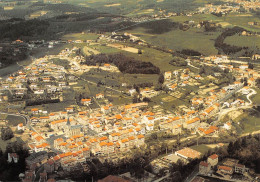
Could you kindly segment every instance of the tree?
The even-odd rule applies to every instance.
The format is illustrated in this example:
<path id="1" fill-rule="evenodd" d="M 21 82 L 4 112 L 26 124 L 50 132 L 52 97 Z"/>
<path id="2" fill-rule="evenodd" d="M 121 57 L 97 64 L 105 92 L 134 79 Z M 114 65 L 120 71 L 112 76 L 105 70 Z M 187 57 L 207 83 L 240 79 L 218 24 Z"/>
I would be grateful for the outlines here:
<path id="1" fill-rule="evenodd" d="M 4 140 L 8 140 L 14 137 L 13 131 L 12 131 L 10 127 L 6 127 L 8 128 L 2 128 L 1 131 L 1 139 Z"/>
<path id="2" fill-rule="evenodd" d="M 229 73 L 229 69 L 227 68 L 225 68 L 224 71 L 225 74 Z"/>
<path id="3" fill-rule="evenodd" d="M 133 86 L 137 93 L 138 93 L 139 95 L 140 91 L 139 85 L 138 87 L 135 83 Z"/>
<path id="4" fill-rule="evenodd" d="M 230 142 L 228 146 L 228 149 L 227 150 L 230 155 L 233 154 L 234 150 L 234 146 L 233 142 Z"/>
<path id="5" fill-rule="evenodd" d="M 172 182 L 177 182 L 182 181 L 182 177 L 180 172 L 178 171 L 177 171 L 173 173 L 171 178 Z"/>
<path id="6" fill-rule="evenodd" d="M 138 95 L 134 95 L 132 102 L 134 103 L 138 103 L 139 101 L 138 97 L 136 96 Z"/>
<path id="7" fill-rule="evenodd" d="M 248 84 L 248 80 L 246 76 L 244 79 L 244 86 L 247 86 Z"/>
<path id="8" fill-rule="evenodd" d="M 199 73 L 201 75 L 206 73 L 205 67 L 204 66 L 200 68 Z"/>
<path id="9" fill-rule="evenodd" d="M 165 83 L 164 82 L 164 76 L 161 72 L 158 79 L 158 83 L 161 84 Z"/>
<path id="10" fill-rule="evenodd" d="M 254 69 L 254 65 L 251 63 L 249 63 L 248 66 L 249 69 Z"/>
<path id="11" fill-rule="evenodd" d="M 259 89 L 260 87 L 260 78 L 257 78 L 256 81 L 256 85 Z"/>
<path id="12" fill-rule="evenodd" d="M 144 97 L 143 100 L 143 102 L 151 102 L 151 99 L 146 97 Z"/>

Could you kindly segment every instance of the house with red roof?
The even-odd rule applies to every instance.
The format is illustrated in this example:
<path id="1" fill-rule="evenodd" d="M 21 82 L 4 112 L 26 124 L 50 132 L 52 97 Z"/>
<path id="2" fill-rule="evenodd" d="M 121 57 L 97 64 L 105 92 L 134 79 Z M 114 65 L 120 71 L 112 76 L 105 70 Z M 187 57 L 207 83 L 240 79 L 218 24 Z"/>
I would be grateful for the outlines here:
<path id="1" fill-rule="evenodd" d="M 8 153 L 8 160 L 7 160 L 10 164 L 13 160 L 14 163 L 18 163 L 19 157 L 17 153 Z"/>
<path id="2" fill-rule="evenodd" d="M 142 135 L 137 135 L 136 141 L 136 145 L 139 147 L 143 145 L 144 145 L 145 141 L 144 135 L 140 134 Z"/>
<path id="3" fill-rule="evenodd" d="M 51 173 L 54 172 L 55 168 L 55 161 L 52 159 L 48 159 L 46 163 L 44 165 L 44 169 L 47 173 Z"/>
<path id="4" fill-rule="evenodd" d="M 91 99 L 81 99 L 81 104 L 87 106 L 91 104 Z"/>
<path id="5" fill-rule="evenodd" d="M 114 132 L 116 133 L 112 133 L 109 135 L 109 139 L 111 142 L 115 142 L 121 139 L 121 134 L 118 132 Z"/>
<path id="6" fill-rule="evenodd" d="M 29 171 L 25 171 L 25 179 L 24 177 L 23 182 L 33 182 L 35 178 L 35 172 L 33 171 L 27 170 Z"/>
<path id="7" fill-rule="evenodd" d="M 212 166 L 216 166 L 218 163 L 218 155 L 216 154 L 212 154 L 214 155 L 209 156 L 207 160 L 208 163 Z"/>
<path id="8" fill-rule="evenodd" d="M 23 123 L 19 123 L 17 126 L 17 130 L 19 131 L 20 130 L 24 130 L 25 126 L 24 127 Z"/>
<path id="9" fill-rule="evenodd" d="M 218 168 L 217 174 L 218 173 L 224 175 L 232 175 L 234 171 L 232 170 L 234 169 L 228 166 L 219 165 Z"/>
<path id="10" fill-rule="evenodd" d="M 96 99 L 103 99 L 104 98 L 104 94 L 100 93 L 98 94 L 96 94 Z"/>
<path id="11" fill-rule="evenodd" d="M 183 124 L 183 127 L 189 129 L 190 130 L 196 128 L 200 122 L 200 119 L 197 117 L 194 118 L 187 121 Z"/>
<path id="12" fill-rule="evenodd" d="M 201 161 L 199 165 L 199 174 L 203 175 L 207 175 L 209 172 L 211 168 L 210 164 L 205 161 Z"/>
<path id="13" fill-rule="evenodd" d="M 46 171 L 42 171 L 44 172 L 40 173 L 40 177 L 39 182 L 46 182 L 47 180 L 47 175 Z"/>
<path id="14" fill-rule="evenodd" d="M 184 148 L 180 150 L 175 152 L 175 156 L 176 155 L 185 159 L 189 159 L 189 158 L 191 159 L 200 158 L 201 154 L 201 153 L 197 151 L 190 148 Z"/>

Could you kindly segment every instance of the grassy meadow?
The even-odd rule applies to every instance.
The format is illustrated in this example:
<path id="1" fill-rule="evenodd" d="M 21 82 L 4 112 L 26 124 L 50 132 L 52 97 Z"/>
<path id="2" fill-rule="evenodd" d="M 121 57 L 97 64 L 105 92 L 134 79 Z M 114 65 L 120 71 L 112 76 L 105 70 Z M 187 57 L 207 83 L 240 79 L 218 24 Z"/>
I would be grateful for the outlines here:
<path id="1" fill-rule="evenodd" d="M 180 51 L 183 49 L 192 49 L 196 51 L 200 52 L 205 55 L 217 54 L 217 50 L 214 46 L 214 38 L 215 40 L 219 34 L 220 36 L 220 32 L 215 32 L 205 33 L 202 29 L 192 28 L 188 29 L 190 30 L 184 31 L 177 29 L 172 30 L 168 32 L 166 32 L 162 34 L 150 34 L 146 32 L 146 29 L 142 28 L 136 28 L 132 30 L 128 30 L 126 31 L 135 35 L 139 36 L 146 41 L 157 46 L 166 47 L 164 48 L 172 49 L 176 51 Z"/>

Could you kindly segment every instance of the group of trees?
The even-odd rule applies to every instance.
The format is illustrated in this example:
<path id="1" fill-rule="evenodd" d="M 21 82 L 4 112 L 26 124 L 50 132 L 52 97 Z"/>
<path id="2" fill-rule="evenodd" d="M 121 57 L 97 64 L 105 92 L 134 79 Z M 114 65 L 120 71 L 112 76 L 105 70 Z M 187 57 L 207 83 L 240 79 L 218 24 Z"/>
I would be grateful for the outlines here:
<path id="1" fill-rule="evenodd" d="M 217 80 L 213 81 L 216 83 L 214 84 L 220 85 L 233 83 L 235 81 L 235 77 L 230 73 L 228 69 L 225 69 L 224 71 L 220 68 L 216 66 L 217 67 L 212 67 L 205 65 L 201 67 L 199 73 L 201 75 L 207 76 L 210 75 L 215 76 L 214 73 L 221 73 L 221 78 L 220 76 Z"/>
<path id="2" fill-rule="evenodd" d="M 160 20 L 147 22 L 143 23 L 140 25 L 138 26 L 145 28 L 147 33 L 156 34 L 161 34 L 171 31 L 173 29 L 177 29 L 179 27 L 179 23 L 173 22 L 167 19 L 163 19 L 165 20 Z M 131 29 L 130 27 L 129 29 Z"/>
<path id="3" fill-rule="evenodd" d="M 168 63 L 174 66 L 178 66 L 179 67 L 183 66 L 187 66 L 187 62 L 185 61 L 186 60 L 180 57 L 174 57 L 174 59 L 173 59 Z"/>
<path id="4" fill-rule="evenodd" d="M 204 26 L 205 31 L 208 32 L 213 32 L 217 30 L 217 27 L 215 23 L 212 23 L 208 21 L 203 21 L 202 23 L 201 21 L 201 26 Z"/>
<path id="5" fill-rule="evenodd" d="M 215 47 L 220 51 L 224 52 L 224 53 L 229 55 L 230 54 L 234 54 L 242 50 L 243 49 L 245 48 L 243 47 L 234 46 L 224 43 L 224 41 L 226 38 L 226 37 L 234 35 L 242 32 L 246 30 L 240 27 L 234 26 L 236 27 L 234 27 L 230 29 L 225 30 L 221 35 L 219 35 L 215 41 Z"/>
<path id="6" fill-rule="evenodd" d="M 15 53 L 14 50 L 14 48 L 10 47 L 4 47 L 2 52 L 0 52 L 0 62 L 2 65 L 3 66 L 7 66 L 15 63 L 22 60 L 26 59 L 28 54 L 27 51 L 28 53 L 27 49 L 23 49 L 20 51 Z M 1 34 L 0 36 L 1 38 Z"/>
<path id="7" fill-rule="evenodd" d="M 259 173 L 260 171 L 260 135 L 258 134 L 253 136 L 251 135 L 241 138 L 240 138 L 233 142 L 230 142 L 227 149 L 228 155 L 227 157 L 231 157 L 237 159 L 239 159 L 240 163 L 241 163 L 247 166 L 247 167 L 255 169 L 256 173 Z"/>
<path id="8" fill-rule="evenodd" d="M 19 176 L 20 173 L 24 173 L 24 172 L 26 168 L 26 164 L 25 160 L 29 155 L 28 150 L 23 148 L 23 144 L 21 142 L 15 141 L 17 142 L 9 143 L 6 147 L 6 148 L 5 152 L 2 152 L 1 148 L 0 151 L 0 181 L 20 181 Z M 19 157 L 18 163 L 13 163 L 15 162 L 8 163 L 7 161 L 8 157 L 8 153 L 13 153 L 16 152 Z"/>
<path id="9" fill-rule="evenodd" d="M 1 139 L 5 141 L 6 140 L 8 140 L 14 137 L 13 131 L 12 131 L 10 127 L 5 127 L 7 128 L 1 128 Z"/>
<path id="10" fill-rule="evenodd" d="M 256 85 L 259 89 L 260 87 L 260 78 L 257 78 L 256 81 Z"/>
<path id="11" fill-rule="evenodd" d="M 88 57 L 87 57 L 85 62 L 82 62 L 82 64 L 93 65 L 99 64 L 100 65 L 104 63 L 111 63 L 117 66 L 119 70 L 123 73 L 138 74 L 158 74 L 160 73 L 160 69 L 152 64 L 151 62 L 143 62 L 135 59 L 131 57 L 128 57 L 122 54 L 114 54 L 110 55 L 104 54 L 100 54 L 98 55 L 92 55 Z"/>
<path id="12" fill-rule="evenodd" d="M 204 76 L 212 75 L 213 77 L 214 73 L 223 73 L 223 70 L 217 66 L 212 66 L 214 67 L 210 66 L 204 65 L 201 67 L 200 66 L 199 74 L 201 75 L 206 75 Z"/>
<path id="13" fill-rule="evenodd" d="M 59 103 L 60 101 L 60 99 L 51 99 L 45 98 L 41 99 L 38 98 L 34 99 L 26 100 L 26 106 L 32 106 L 46 104 L 55 103 Z"/>
<path id="14" fill-rule="evenodd" d="M 188 49 L 184 49 L 180 51 L 180 53 L 188 56 L 200 56 L 203 55 L 199 52 L 194 50 Z"/>

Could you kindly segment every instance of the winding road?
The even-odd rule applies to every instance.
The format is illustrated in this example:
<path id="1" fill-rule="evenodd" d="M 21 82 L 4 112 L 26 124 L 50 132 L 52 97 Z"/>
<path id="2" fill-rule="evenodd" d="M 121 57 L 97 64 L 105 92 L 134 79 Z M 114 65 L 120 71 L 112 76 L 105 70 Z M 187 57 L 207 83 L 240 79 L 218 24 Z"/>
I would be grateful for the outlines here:
<path id="1" fill-rule="evenodd" d="M 251 96 L 257 94 L 257 92 L 253 89 L 250 89 L 251 91 L 252 92 L 247 95 L 247 98 L 249 102 L 249 104 L 252 104 L 252 100 L 250 98 Z"/>

